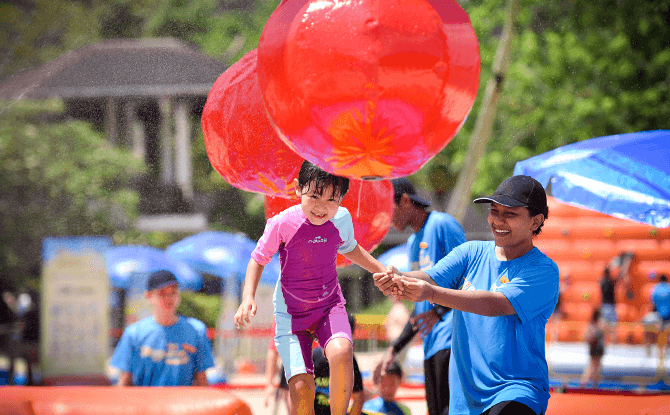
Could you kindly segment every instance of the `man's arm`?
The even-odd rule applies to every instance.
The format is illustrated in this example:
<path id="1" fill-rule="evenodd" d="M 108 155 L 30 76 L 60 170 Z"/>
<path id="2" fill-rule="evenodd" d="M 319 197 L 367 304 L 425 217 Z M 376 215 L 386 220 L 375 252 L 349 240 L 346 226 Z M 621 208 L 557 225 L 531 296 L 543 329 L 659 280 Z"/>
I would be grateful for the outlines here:
<path id="1" fill-rule="evenodd" d="M 128 372 L 121 372 L 116 385 L 119 386 L 133 386 L 132 379 L 132 374 Z"/>
<path id="2" fill-rule="evenodd" d="M 516 314 L 516 312 L 508 299 L 501 292 L 492 292 L 479 290 L 473 291 L 466 291 L 443 288 L 436 285 L 431 278 L 431 283 L 421 280 L 405 277 L 401 277 L 403 288 L 400 298 L 407 299 L 415 302 L 425 300 L 458 310 L 486 316 L 499 316 Z"/>
<path id="3" fill-rule="evenodd" d="M 206 372 L 202 371 L 203 372 L 198 372 L 194 374 L 193 385 L 194 386 L 209 386 L 209 384 L 208 380 L 206 376 Z"/>

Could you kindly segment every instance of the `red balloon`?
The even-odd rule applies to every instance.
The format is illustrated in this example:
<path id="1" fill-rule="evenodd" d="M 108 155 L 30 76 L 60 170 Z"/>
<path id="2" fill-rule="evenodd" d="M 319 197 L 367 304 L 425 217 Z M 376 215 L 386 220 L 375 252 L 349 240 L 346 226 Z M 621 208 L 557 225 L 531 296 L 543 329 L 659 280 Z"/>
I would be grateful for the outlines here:
<path id="1" fill-rule="evenodd" d="M 343 207 L 347 208 L 352 217 L 356 240 L 362 248 L 370 252 L 380 244 L 390 229 L 393 210 L 393 187 L 390 181 L 386 180 L 378 181 L 369 181 L 351 180 L 349 190 L 342 203 Z M 267 219 L 300 202 L 297 198 L 289 199 L 266 196 L 265 201 L 265 215 Z M 337 261 L 337 267 L 344 267 L 352 264 L 343 256 L 338 254 Z"/>
<path id="2" fill-rule="evenodd" d="M 477 38 L 468 16 L 455 0 L 356 0 L 344 2 L 332 0 L 289 0 L 281 2 L 266 24 L 259 43 L 258 66 L 259 82 L 268 113 L 282 139 L 297 153 L 331 173 L 356 179 L 401 177 L 412 174 L 447 145 L 461 127 L 474 103 L 479 83 L 480 59 Z"/>
<path id="3" fill-rule="evenodd" d="M 252 50 L 236 63 L 230 67 L 217 79 L 208 96 L 202 115 L 202 126 L 208 157 L 213 167 L 228 183 L 242 190 L 289 198 L 293 192 L 293 181 L 298 175 L 303 159 L 288 147 L 278 136 L 268 120 L 262 99 L 257 73 L 257 50 Z"/>

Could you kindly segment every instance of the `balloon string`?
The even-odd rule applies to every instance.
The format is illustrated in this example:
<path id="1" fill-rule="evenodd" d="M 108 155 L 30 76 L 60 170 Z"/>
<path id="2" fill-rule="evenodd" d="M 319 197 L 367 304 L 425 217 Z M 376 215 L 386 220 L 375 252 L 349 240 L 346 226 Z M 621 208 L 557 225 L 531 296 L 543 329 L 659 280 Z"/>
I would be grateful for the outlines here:
<path id="1" fill-rule="evenodd" d="M 358 203 L 356 216 L 359 217 L 360 217 L 360 210 L 361 200 L 362 188 L 362 184 L 361 182 L 359 188 Z"/>

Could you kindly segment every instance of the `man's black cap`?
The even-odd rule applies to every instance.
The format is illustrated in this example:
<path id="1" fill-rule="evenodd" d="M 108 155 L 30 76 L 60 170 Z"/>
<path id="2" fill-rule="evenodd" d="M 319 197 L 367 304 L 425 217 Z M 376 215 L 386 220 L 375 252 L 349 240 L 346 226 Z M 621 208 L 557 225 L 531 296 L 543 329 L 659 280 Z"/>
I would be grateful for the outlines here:
<path id="1" fill-rule="evenodd" d="M 431 203 L 417 196 L 417 192 L 412 184 L 408 179 L 404 178 L 397 178 L 392 180 L 394 191 L 394 200 L 397 204 L 399 202 L 403 194 L 407 194 L 410 199 L 415 203 L 420 205 L 424 207 L 429 207 Z"/>
<path id="2" fill-rule="evenodd" d="M 166 286 L 174 284 L 179 284 L 175 276 L 172 272 L 165 270 L 160 270 L 150 274 L 150 275 L 147 281 L 147 285 L 146 290 L 150 291 L 162 288 Z"/>
<path id="3" fill-rule="evenodd" d="M 474 203 L 490 203 L 494 202 L 509 207 L 526 207 L 535 211 L 544 212 L 548 209 L 546 193 L 542 185 L 536 180 L 529 176 L 521 175 L 517 175 L 509 178 L 502 182 L 495 191 L 493 195 L 488 197 L 481 197 L 474 200 Z"/>

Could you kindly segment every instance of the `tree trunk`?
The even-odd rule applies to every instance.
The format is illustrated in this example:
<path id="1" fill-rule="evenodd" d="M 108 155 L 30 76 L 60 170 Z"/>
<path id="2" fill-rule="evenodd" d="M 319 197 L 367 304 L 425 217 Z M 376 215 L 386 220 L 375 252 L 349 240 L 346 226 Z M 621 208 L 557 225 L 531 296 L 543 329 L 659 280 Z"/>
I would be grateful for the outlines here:
<path id="1" fill-rule="evenodd" d="M 478 115 L 474 131 L 469 144 L 464 166 L 459 175 L 456 185 L 449 202 L 447 212 L 462 223 L 465 217 L 467 207 L 471 198 L 472 186 L 477 176 L 478 171 L 477 166 L 479 160 L 484 153 L 488 142 L 490 138 L 505 75 L 508 69 L 515 23 L 519 7 L 519 0 L 508 0 L 506 10 L 507 12 L 502 35 L 497 49 L 493 66 L 493 75 L 487 84 L 484 99 Z"/>

